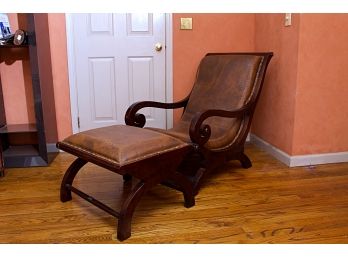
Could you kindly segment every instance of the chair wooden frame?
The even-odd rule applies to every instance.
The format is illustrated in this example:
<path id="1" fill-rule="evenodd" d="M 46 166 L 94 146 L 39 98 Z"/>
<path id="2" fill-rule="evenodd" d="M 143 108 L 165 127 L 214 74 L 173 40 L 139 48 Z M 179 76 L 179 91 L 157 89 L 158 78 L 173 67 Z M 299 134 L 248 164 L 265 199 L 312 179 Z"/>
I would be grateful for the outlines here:
<path id="1" fill-rule="evenodd" d="M 243 168 L 250 168 L 252 164 L 249 158 L 244 152 L 244 145 L 250 128 L 253 115 L 263 84 L 268 65 L 273 55 L 272 51 L 263 53 L 209 53 L 205 56 L 216 55 L 251 55 L 262 56 L 263 60 L 259 68 L 253 92 L 243 107 L 235 110 L 226 110 L 212 109 L 206 110 L 196 113 L 190 124 L 189 134 L 192 144 L 194 150 L 184 159 L 179 168 L 179 172 L 188 176 L 193 183 L 195 195 L 197 194 L 202 183 L 207 174 L 228 161 L 235 160 L 239 160 Z M 214 116 L 229 118 L 243 118 L 243 120 L 238 137 L 230 146 L 222 150 L 216 151 L 207 149 L 204 145 L 209 139 L 211 135 L 211 129 L 209 125 L 204 123 L 205 120 Z M 125 117 L 125 121 L 127 125 L 139 127 L 144 127 L 146 120 L 144 115 L 136 112 L 146 107 L 151 107 L 167 109 L 186 108 L 190 95 L 180 101 L 173 103 L 164 103 L 149 101 L 145 101 L 137 102 L 130 106 L 127 111 Z M 167 183 L 167 185 L 177 188 L 178 185 Z"/>
<path id="2" fill-rule="evenodd" d="M 176 149 L 159 153 L 148 158 L 139 160 L 122 166 L 112 160 L 97 155 L 91 151 L 82 150 L 63 142 L 58 142 L 57 147 L 78 157 L 67 170 L 61 183 L 60 196 L 61 202 L 72 200 L 71 191 L 84 199 L 117 218 L 118 218 L 117 237 L 121 242 L 131 236 L 131 222 L 135 209 L 141 198 L 149 189 L 160 183 L 173 188 L 182 192 L 184 196 L 185 207 L 192 207 L 195 203 L 195 197 L 205 176 L 219 166 L 228 161 L 234 159 L 239 160 L 244 168 L 251 168 L 251 162 L 244 152 L 244 145 L 250 126 L 256 103 L 259 97 L 268 64 L 273 54 L 269 53 L 232 53 L 238 55 L 257 55 L 263 57 L 258 69 L 253 91 L 244 106 L 235 110 L 204 110 L 195 114 L 189 129 L 190 143 L 182 142 L 181 146 Z M 126 184 L 133 176 L 139 180 L 122 202 L 120 211 L 116 211 L 73 186 L 74 177 L 88 161 L 123 176 Z M 213 116 L 232 118 L 242 118 L 241 126 L 237 135 L 233 142 L 225 148 L 218 150 L 210 150 L 204 146 L 211 136 L 211 127 L 204 123 L 208 118 Z M 136 112 L 145 107 L 152 107 L 168 109 L 186 108 L 190 95 L 176 103 L 162 103 L 150 101 L 146 101 L 135 103 L 128 108 L 125 117 L 126 125 L 142 128 L 146 122 L 145 116 Z"/>

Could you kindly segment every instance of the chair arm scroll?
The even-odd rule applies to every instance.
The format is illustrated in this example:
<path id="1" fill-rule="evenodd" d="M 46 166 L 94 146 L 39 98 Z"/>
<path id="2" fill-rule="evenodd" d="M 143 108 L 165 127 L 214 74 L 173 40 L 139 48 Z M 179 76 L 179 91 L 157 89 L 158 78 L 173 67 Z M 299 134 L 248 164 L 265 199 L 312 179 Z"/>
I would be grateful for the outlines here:
<path id="1" fill-rule="evenodd" d="M 165 103 L 150 101 L 143 101 L 134 103 L 128 108 L 126 113 L 125 116 L 125 123 L 130 126 L 141 127 L 145 126 L 146 120 L 145 115 L 137 113 L 140 109 L 147 107 L 152 107 L 166 109 L 173 109 L 185 107 L 188 101 L 188 97 L 178 102 L 170 103 Z"/>
<path id="2" fill-rule="evenodd" d="M 192 142 L 199 146 L 203 146 L 209 139 L 211 135 L 211 127 L 207 124 L 202 123 L 210 117 L 214 116 L 228 118 L 235 118 L 242 117 L 249 114 L 250 108 L 251 106 L 247 105 L 241 108 L 231 111 L 213 109 L 202 112 L 197 112 L 191 122 L 189 130 L 189 134 Z"/>

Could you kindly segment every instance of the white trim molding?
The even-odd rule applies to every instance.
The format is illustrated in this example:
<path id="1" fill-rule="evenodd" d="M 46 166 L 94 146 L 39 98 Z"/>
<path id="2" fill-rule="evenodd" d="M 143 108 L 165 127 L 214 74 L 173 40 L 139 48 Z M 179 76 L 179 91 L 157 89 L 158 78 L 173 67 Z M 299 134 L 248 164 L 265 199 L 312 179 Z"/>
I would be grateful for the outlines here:
<path id="1" fill-rule="evenodd" d="M 172 103 L 173 101 L 173 37 L 172 14 L 170 13 L 166 13 L 165 30 L 165 38 L 166 58 L 165 62 L 166 68 L 165 72 L 166 74 L 166 102 L 168 103 Z M 173 127 L 173 110 L 171 109 L 167 109 L 166 112 L 166 128 L 169 129 Z"/>
<path id="2" fill-rule="evenodd" d="M 75 53 L 73 37 L 74 31 L 73 32 L 72 14 L 65 14 L 66 22 L 66 28 L 67 46 L 68 68 L 69 81 L 70 95 L 70 107 L 71 111 L 72 129 L 73 134 L 74 134 L 79 132 L 78 123 L 78 104 L 77 87 L 76 82 L 75 59 Z"/>
<path id="3" fill-rule="evenodd" d="M 68 63 L 70 95 L 71 112 L 72 128 L 74 134 L 79 132 L 78 123 L 79 110 L 78 109 L 78 96 L 76 79 L 75 62 L 75 53 L 73 37 L 74 32 L 73 27 L 72 14 L 65 14 L 66 20 L 67 47 Z M 165 13 L 165 37 L 166 55 L 165 66 L 166 64 L 165 73 L 166 79 L 165 84 L 166 90 L 166 102 L 169 103 L 173 102 L 173 38 L 172 13 Z M 166 125 L 167 129 L 172 128 L 173 124 L 173 110 L 168 109 L 166 112 Z"/>
<path id="4" fill-rule="evenodd" d="M 250 137 L 251 133 L 249 132 L 246 138 L 246 142 L 250 142 L 251 141 Z"/>
<path id="5" fill-rule="evenodd" d="M 57 148 L 55 143 L 48 143 L 47 145 L 46 143 L 47 151 L 48 153 L 55 152 L 57 152 L 58 148 Z"/>
<path id="6" fill-rule="evenodd" d="M 250 134 L 250 141 L 257 146 L 277 159 L 285 164 L 290 167 L 306 166 L 313 165 L 324 164 L 335 163 L 348 162 L 348 152 L 341 152 L 331 153 L 319 154 L 301 155 L 297 155 L 291 156 L 260 138 L 253 134 Z"/>
<path id="7" fill-rule="evenodd" d="M 288 166 L 290 166 L 290 162 L 291 156 L 272 145 L 262 139 L 251 133 L 250 134 L 250 142 L 254 144 L 266 152 L 274 157 Z"/>

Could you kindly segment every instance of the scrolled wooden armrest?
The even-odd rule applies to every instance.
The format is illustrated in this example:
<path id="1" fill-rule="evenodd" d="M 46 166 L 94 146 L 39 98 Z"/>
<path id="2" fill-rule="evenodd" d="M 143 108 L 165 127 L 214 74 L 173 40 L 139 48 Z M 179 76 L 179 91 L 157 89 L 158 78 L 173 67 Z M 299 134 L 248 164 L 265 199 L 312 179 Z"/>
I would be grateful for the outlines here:
<path id="1" fill-rule="evenodd" d="M 138 127 L 142 127 L 146 124 L 146 119 L 144 115 L 142 114 L 136 113 L 141 109 L 147 107 L 152 107 L 166 109 L 173 109 L 185 107 L 188 101 L 188 97 L 178 102 L 170 103 L 165 103 L 150 101 L 143 101 L 134 103 L 128 108 L 126 113 L 125 116 L 125 123 L 128 125 Z"/>
<path id="2" fill-rule="evenodd" d="M 201 112 L 197 112 L 191 122 L 189 130 L 189 134 L 192 142 L 197 145 L 202 146 L 208 141 L 211 135 L 211 127 L 207 124 L 203 124 L 203 123 L 207 118 L 215 116 L 220 117 L 230 118 L 234 118 L 241 117 L 248 114 L 250 110 L 250 107 L 251 106 L 247 105 L 243 107 L 242 108 L 230 111 L 214 109 L 209 110 Z"/>

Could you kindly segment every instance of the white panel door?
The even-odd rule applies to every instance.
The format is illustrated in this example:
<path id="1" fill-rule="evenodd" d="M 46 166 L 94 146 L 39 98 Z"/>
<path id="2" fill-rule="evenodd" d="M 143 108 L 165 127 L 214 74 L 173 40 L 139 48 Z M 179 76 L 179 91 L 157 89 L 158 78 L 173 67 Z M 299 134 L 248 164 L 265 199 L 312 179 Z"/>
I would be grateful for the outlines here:
<path id="1" fill-rule="evenodd" d="M 127 109 L 134 102 L 147 100 L 165 102 L 165 14 L 143 14 L 137 13 L 135 14 L 73 14 L 72 18 L 74 57 L 78 107 L 79 125 L 80 131 L 116 124 L 124 124 L 124 116 Z M 166 114 L 164 109 L 145 108 L 142 112 L 147 118 L 146 126 L 166 128 Z M 163 44 L 162 50 L 158 51 L 154 48 L 157 43 Z"/>

